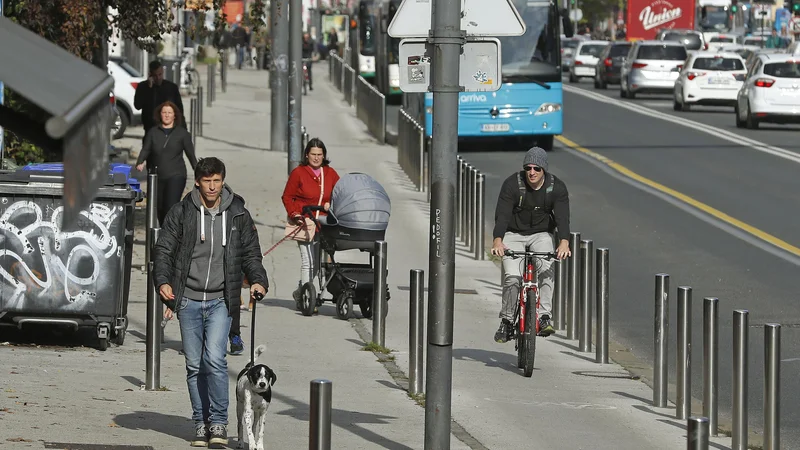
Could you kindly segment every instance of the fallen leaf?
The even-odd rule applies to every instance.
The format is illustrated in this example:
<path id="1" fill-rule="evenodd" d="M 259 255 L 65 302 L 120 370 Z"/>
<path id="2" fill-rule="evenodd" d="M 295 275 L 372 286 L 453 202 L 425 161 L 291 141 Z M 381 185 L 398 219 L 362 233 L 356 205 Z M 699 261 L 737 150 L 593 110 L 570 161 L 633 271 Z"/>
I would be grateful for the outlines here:
<path id="1" fill-rule="evenodd" d="M 116 423 L 112 422 L 112 423 L 107 426 L 111 427 L 119 427 Z"/>

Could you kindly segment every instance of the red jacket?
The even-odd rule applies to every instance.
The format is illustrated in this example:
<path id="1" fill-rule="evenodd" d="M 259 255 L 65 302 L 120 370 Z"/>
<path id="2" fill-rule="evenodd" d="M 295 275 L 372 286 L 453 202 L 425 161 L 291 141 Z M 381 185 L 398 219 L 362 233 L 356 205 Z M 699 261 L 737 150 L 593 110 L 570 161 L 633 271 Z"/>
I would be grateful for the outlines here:
<path id="1" fill-rule="evenodd" d="M 333 187 L 340 178 L 337 172 L 331 166 L 322 166 L 324 177 L 324 191 L 321 204 L 319 203 L 320 191 L 320 178 L 316 176 L 310 166 L 301 166 L 294 169 L 290 174 L 282 196 L 282 200 L 289 218 L 302 214 L 302 208 L 305 206 L 312 206 L 323 205 L 331 202 L 331 195 Z M 324 212 L 320 212 L 320 216 L 324 215 Z"/>

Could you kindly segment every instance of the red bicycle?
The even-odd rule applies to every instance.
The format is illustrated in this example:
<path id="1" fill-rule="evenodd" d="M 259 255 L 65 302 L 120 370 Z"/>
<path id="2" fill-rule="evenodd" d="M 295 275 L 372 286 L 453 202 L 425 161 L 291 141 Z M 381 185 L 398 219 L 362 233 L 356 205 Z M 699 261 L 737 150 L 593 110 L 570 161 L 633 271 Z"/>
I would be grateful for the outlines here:
<path id="1" fill-rule="evenodd" d="M 540 304 L 540 299 L 537 272 L 537 260 L 547 259 L 551 260 L 557 258 L 556 253 L 525 252 L 516 252 L 506 249 L 504 255 L 513 258 L 524 258 L 524 272 L 519 294 L 519 302 L 515 312 L 513 323 L 514 329 L 515 348 L 518 353 L 518 368 L 522 368 L 525 377 L 532 377 L 534 366 L 536 343 L 536 338 L 540 330 L 538 311 Z"/>

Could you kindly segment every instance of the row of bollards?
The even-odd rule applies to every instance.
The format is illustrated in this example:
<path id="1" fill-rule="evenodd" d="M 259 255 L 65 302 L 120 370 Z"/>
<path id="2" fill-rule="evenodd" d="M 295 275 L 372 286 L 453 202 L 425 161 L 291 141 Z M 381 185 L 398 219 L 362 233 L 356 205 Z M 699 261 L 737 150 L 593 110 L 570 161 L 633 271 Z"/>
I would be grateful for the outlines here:
<path id="1" fill-rule="evenodd" d="M 398 163 L 401 168 L 406 174 L 414 185 L 418 192 L 423 192 L 427 188 L 425 180 L 426 172 L 429 168 L 427 164 L 426 154 L 424 128 L 405 111 L 401 108 L 398 114 L 398 128 L 397 147 Z"/>
<path id="2" fill-rule="evenodd" d="M 688 419 L 688 449 L 708 449 L 710 436 L 718 436 L 718 298 L 704 297 L 703 312 L 703 417 L 691 417 L 691 323 L 692 287 L 680 286 L 678 290 L 677 388 L 676 393 L 676 419 Z M 733 310 L 733 373 L 732 418 L 731 433 L 733 450 L 746 450 L 748 446 L 748 432 L 749 310 Z M 780 448 L 779 427 L 780 393 L 780 324 L 764 324 L 764 430 L 763 449 L 776 450 Z M 669 296 L 669 274 L 659 273 L 655 279 L 655 307 L 653 401 L 654 407 L 666 407 L 668 386 Z"/>
<path id="3" fill-rule="evenodd" d="M 459 155 L 458 160 L 457 176 L 456 229 L 456 236 L 468 247 L 475 260 L 485 260 L 486 255 L 485 244 L 485 176 L 475 167 L 465 162 Z"/>
<path id="4" fill-rule="evenodd" d="M 578 340 L 578 347 L 580 352 L 591 352 L 593 337 L 595 341 L 596 363 L 609 364 L 609 303 L 610 295 L 609 248 L 595 248 L 592 240 L 582 240 L 579 232 L 570 232 L 570 248 L 573 254 L 565 260 L 554 261 L 554 287 L 552 305 L 552 322 L 557 330 L 566 330 L 567 339 Z M 596 322 L 593 336 L 592 309 L 596 309 Z"/>

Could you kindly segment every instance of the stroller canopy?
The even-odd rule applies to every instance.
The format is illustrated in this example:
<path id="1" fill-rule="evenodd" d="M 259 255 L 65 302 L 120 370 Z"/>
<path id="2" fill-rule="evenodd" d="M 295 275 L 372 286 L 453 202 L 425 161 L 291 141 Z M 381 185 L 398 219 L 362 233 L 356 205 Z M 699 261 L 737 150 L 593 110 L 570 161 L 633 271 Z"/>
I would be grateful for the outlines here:
<path id="1" fill-rule="evenodd" d="M 341 177 L 334 187 L 331 197 L 331 210 L 340 226 L 359 230 L 382 231 L 387 230 L 391 209 L 391 203 L 388 195 L 384 188 L 373 178 L 366 174 L 360 173 L 350 173 Z"/>

